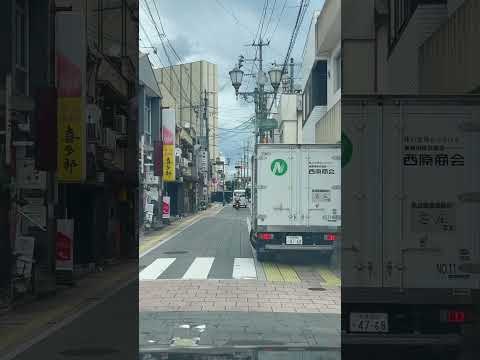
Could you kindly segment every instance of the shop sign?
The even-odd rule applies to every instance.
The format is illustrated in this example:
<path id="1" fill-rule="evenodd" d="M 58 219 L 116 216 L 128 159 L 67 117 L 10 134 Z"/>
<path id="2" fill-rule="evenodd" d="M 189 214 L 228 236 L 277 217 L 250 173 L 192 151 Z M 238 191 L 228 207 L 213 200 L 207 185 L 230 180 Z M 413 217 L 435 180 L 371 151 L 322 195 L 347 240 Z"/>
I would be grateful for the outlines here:
<path id="1" fill-rule="evenodd" d="M 56 270 L 73 271 L 73 258 L 74 236 L 74 219 L 58 219 L 57 222 L 56 251 Z"/>
<path id="2" fill-rule="evenodd" d="M 162 218 L 166 219 L 170 218 L 170 197 L 168 196 L 163 196 L 162 207 Z"/>

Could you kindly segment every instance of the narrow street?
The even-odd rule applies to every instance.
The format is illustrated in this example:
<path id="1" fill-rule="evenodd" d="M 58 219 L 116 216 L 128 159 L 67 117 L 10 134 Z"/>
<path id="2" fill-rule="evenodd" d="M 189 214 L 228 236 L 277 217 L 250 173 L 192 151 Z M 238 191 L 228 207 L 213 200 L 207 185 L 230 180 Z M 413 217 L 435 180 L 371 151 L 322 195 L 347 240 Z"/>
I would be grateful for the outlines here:
<path id="1" fill-rule="evenodd" d="M 323 263 L 311 255 L 301 254 L 284 255 L 265 263 L 258 262 L 249 241 L 246 220 L 249 209 L 234 210 L 231 205 L 227 205 L 216 214 L 202 218 L 144 255 L 140 260 L 140 293 L 139 297 L 140 317 L 140 347 L 169 348 L 179 340 L 184 344 L 208 346 L 323 346 L 334 348 L 340 345 L 340 282 L 338 277 Z"/>
<path id="2" fill-rule="evenodd" d="M 171 280 L 176 279 L 191 280 L 214 279 L 221 280 L 234 279 L 241 280 L 252 279 L 262 281 L 296 284 L 321 285 L 340 285 L 339 279 L 329 268 L 327 264 L 323 263 L 310 254 L 291 254 L 279 257 L 273 262 L 259 263 L 255 257 L 254 251 L 250 244 L 246 221 L 249 209 L 233 209 L 231 205 L 227 205 L 219 214 L 199 221 L 156 249 L 144 255 L 140 260 L 140 280 Z"/>

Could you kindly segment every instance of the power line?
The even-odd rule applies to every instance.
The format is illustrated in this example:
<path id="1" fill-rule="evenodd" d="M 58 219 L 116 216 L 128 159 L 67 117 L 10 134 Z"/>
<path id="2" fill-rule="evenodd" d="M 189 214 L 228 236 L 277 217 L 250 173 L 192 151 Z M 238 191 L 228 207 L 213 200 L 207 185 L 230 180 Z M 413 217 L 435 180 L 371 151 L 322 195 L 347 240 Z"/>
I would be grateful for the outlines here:
<path id="1" fill-rule="evenodd" d="M 187 96 L 181 80 L 179 79 L 167 50 L 167 49 L 164 42 L 163 37 L 166 34 L 161 34 L 157 26 L 156 22 L 154 18 L 147 0 L 144 0 L 147 10 L 147 11 L 154 26 L 160 41 L 165 54 L 167 58 L 168 62 L 171 67 L 179 85 L 180 92 L 190 104 L 192 102 L 189 96 Z M 180 105 L 181 107 L 181 103 L 180 101 Z"/>
<path id="2" fill-rule="evenodd" d="M 275 8 L 277 0 L 274 0 L 270 14 L 269 20 L 268 20 L 266 28 L 264 33 L 262 37 L 265 37 L 266 33 L 267 34 L 269 27 L 271 23 L 271 21 Z"/>
<path id="3" fill-rule="evenodd" d="M 234 19 L 237 24 L 241 26 L 248 31 L 249 35 L 253 35 L 253 32 L 247 26 L 240 22 L 236 15 L 235 15 L 233 11 L 229 11 L 221 2 L 220 0 L 215 0 L 218 5 L 228 14 Z"/>
<path id="4" fill-rule="evenodd" d="M 281 11 L 275 26 L 272 32 L 268 41 L 272 41 L 271 40 L 276 32 L 277 29 L 280 22 L 282 18 L 282 16 L 285 10 L 287 2 L 287 0 L 285 0 Z"/>
<path id="5" fill-rule="evenodd" d="M 167 41 L 167 43 L 170 48 L 180 63 L 186 62 L 184 58 L 180 56 L 171 43 L 167 35 L 159 12 L 155 0 L 153 0 L 153 3 L 156 11 L 160 26 L 162 30 L 164 36 Z M 190 74 L 189 73 L 188 69 L 184 68 L 184 69 L 186 73 L 190 78 L 190 82 L 192 87 L 193 87 L 197 94 L 196 94 L 200 100 L 200 104 L 201 102 L 201 93 L 200 91 L 193 82 L 192 79 L 192 75 Z"/>
<path id="6" fill-rule="evenodd" d="M 309 0 L 301 0 L 300 5 L 295 24 L 293 29 L 288 49 L 287 48 L 287 53 L 284 60 L 282 68 L 282 74 L 284 74 L 293 48 L 300 28 L 302 22 L 306 12 L 309 5 Z M 274 97 L 269 107 L 268 114 L 271 114 L 271 111 L 276 99 L 278 92 L 278 87 L 274 92 Z"/>

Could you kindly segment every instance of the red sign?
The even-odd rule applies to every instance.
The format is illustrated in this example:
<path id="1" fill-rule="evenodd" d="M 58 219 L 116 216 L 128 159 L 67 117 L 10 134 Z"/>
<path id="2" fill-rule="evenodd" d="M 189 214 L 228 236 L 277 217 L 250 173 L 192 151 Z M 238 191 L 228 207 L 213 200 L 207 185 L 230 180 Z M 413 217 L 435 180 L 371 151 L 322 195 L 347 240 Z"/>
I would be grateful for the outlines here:
<path id="1" fill-rule="evenodd" d="M 57 222 L 56 250 L 56 270 L 62 270 L 73 271 L 73 262 L 74 220 L 72 219 L 58 219 Z"/>
<path id="2" fill-rule="evenodd" d="M 56 259 L 60 261 L 70 261 L 71 259 L 71 255 L 72 251 L 71 250 L 72 242 L 70 238 L 68 236 L 64 234 L 59 232 L 58 234 L 57 232 L 56 253 Z"/>
<path id="3" fill-rule="evenodd" d="M 163 197 L 162 206 L 162 218 L 169 218 L 170 216 L 170 198 L 169 196 L 165 196 Z"/>

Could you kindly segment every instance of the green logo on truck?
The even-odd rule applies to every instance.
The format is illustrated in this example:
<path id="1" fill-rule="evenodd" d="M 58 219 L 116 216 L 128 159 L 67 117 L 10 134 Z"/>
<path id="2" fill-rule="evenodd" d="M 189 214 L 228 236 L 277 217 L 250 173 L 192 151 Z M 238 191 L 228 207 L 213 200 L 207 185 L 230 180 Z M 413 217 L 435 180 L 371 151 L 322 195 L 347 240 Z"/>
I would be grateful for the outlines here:
<path id="1" fill-rule="evenodd" d="M 347 165 L 350 161 L 352 156 L 353 150 L 353 146 L 350 140 L 347 135 L 345 135 L 342 131 L 341 140 L 341 158 L 342 168 Z"/>
<path id="2" fill-rule="evenodd" d="M 277 176 L 281 176 L 285 174 L 287 171 L 288 167 L 286 162 L 282 159 L 277 159 L 271 162 L 271 170 L 273 174 Z"/>

